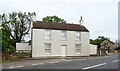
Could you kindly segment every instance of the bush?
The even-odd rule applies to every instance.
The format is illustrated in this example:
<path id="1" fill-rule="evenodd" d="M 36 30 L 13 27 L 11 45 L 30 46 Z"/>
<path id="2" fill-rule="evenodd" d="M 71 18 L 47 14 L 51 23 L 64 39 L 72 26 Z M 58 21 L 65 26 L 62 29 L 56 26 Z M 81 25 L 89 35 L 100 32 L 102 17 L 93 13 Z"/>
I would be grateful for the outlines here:
<path id="1" fill-rule="evenodd" d="M 31 53 L 16 53 L 16 56 L 19 58 L 31 57 Z"/>
<path id="2" fill-rule="evenodd" d="M 11 54 L 15 52 L 15 47 L 11 46 L 9 48 L 9 54 Z"/>

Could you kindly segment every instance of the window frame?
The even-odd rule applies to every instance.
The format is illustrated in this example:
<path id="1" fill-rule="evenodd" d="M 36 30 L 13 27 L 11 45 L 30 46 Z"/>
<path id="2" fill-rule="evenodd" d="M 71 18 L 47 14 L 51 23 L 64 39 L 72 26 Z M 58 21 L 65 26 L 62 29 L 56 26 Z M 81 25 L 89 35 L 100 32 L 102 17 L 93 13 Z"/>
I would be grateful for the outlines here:
<path id="1" fill-rule="evenodd" d="M 51 54 L 51 43 L 44 43 L 44 53 L 47 54 Z M 46 53 L 46 50 L 49 50 L 49 53 Z M 50 48 L 46 48 L 46 45 L 50 46 L 48 47 Z"/>
<path id="2" fill-rule="evenodd" d="M 65 30 L 61 30 L 61 40 L 67 40 L 67 31 Z"/>
<path id="3" fill-rule="evenodd" d="M 45 29 L 44 35 L 45 35 L 44 39 L 47 40 L 51 40 L 51 30 L 49 29 Z M 49 33 L 45 33 L 48 32 L 49 31 Z"/>
<path id="4" fill-rule="evenodd" d="M 76 32 L 76 36 L 75 40 L 79 40 L 78 41 L 81 40 L 81 32 L 77 31 Z M 78 36 L 78 34 L 79 34 L 79 35 Z M 78 38 L 79 36 L 79 39 Z"/>
<path id="5" fill-rule="evenodd" d="M 75 54 L 80 54 L 81 53 L 81 44 L 75 44 Z M 77 45 L 79 45 L 80 47 L 78 49 Z M 77 52 L 78 51 L 80 52 Z"/>

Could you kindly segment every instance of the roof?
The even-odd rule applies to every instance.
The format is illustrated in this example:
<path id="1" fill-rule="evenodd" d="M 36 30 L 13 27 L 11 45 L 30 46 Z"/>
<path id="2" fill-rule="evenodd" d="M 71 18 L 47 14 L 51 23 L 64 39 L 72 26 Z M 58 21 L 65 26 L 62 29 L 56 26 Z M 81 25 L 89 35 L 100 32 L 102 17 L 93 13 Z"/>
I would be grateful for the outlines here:
<path id="1" fill-rule="evenodd" d="M 79 31 L 90 32 L 83 26 L 78 25 L 80 24 L 76 24 L 62 23 L 52 23 L 39 21 L 35 21 L 37 22 L 33 22 L 33 28 L 40 29 L 48 29 L 61 30 L 66 30 L 75 31 Z"/>
<path id="2" fill-rule="evenodd" d="M 108 43 L 111 44 L 115 44 L 113 42 L 107 39 L 105 40 L 100 44 Z"/>

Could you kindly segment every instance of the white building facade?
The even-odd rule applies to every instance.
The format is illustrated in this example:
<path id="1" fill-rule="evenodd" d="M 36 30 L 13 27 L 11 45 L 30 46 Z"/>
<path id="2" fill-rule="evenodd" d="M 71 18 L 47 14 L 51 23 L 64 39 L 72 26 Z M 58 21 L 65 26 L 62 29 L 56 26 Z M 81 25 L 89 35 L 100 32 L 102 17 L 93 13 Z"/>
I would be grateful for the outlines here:
<path id="1" fill-rule="evenodd" d="M 32 34 L 32 57 L 49 57 L 60 56 L 64 57 L 69 56 L 89 56 L 90 54 L 90 50 L 89 37 L 90 39 L 89 31 L 83 26 L 82 26 L 75 24 L 71 24 L 55 23 L 50 23 L 38 21 L 34 22 L 33 21 Z"/>

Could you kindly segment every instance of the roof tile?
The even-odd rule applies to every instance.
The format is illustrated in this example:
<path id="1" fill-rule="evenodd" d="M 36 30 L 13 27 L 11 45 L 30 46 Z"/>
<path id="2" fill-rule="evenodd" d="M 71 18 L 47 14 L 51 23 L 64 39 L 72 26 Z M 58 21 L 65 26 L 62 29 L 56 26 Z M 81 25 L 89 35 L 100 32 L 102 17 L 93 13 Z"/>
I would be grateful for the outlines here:
<path id="1" fill-rule="evenodd" d="M 39 21 L 35 21 L 37 22 L 33 22 L 33 28 L 42 29 L 49 29 L 62 30 L 66 30 L 75 31 L 79 31 L 90 32 L 83 26 L 78 25 L 80 24 L 76 24 L 62 23 L 52 23 Z"/>

